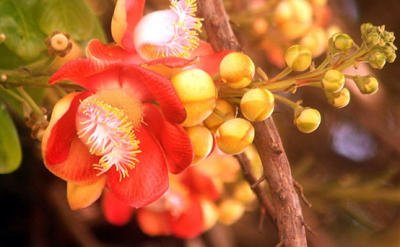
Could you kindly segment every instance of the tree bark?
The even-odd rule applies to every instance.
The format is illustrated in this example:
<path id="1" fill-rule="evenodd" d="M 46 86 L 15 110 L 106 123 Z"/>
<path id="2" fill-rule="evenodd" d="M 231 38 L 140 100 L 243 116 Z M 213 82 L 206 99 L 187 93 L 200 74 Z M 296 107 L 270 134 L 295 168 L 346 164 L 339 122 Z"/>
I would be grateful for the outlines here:
<path id="1" fill-rule="evenodd" d="M 256 132 L 254 142 L 256 146 L 262 162 L 264 170 L 264 175 L 268 183 L 275 211 L 275 217 L 280 239 L 278 246 L 293 247 L 307 247 L 305 224 L 298 196 L 294 188 L 294 184 L 289 163 L 287 158 L 278 132 L 271 116 L 266 121 L 253 123 Z M 221 0 L 198 0 L 197 3 L 199 8 L 200 16 L 204 18 L 204 25 L 208 36 L 208 40 L 216 52 L 226 50 L 243 51 L 238 42 L 229 24 L 229 20 Z M 241 160 L 241 155 L 237 157 Z"/>

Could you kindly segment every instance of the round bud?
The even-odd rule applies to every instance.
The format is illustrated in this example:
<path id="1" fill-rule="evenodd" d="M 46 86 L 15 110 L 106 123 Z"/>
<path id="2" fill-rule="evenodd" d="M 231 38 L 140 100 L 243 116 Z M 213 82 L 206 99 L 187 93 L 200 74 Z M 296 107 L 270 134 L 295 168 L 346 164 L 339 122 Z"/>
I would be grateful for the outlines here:
<path id="1" fill-rule="evenodd" d="M 229 120 L 222 124 L 218 129 L 216 133 L 216 141 L 218 146 L 224 153 L 231 154 L 238 154 L 242 152 L 253 142 L 255 134 L 254 128 L 249 121 L 241 118 L 236 118 Z"/>
<path id="2" fill-rule="evenodd" d="M 205 72 L 199 69 L 189 69 L 181 72 L 175 75 L 170 79 L 177 93 L 179 98 L 183 105 L 187 113 L 187 118 L 182 124 L 182 126 L 187 127 L 196 125 L 200 123 L 209 116 L 212 112 L 214 108 L 216 100 L 216 91 L 214 83 L 211 77 Z"/>
<path id="3" fill-rule="evenodd" d="M 353 42 L 352 38 L 348 35 L 343 33 L 336 33 L 338 34 L 334 34 L 332 37 L 334 44 L 335 48 L 340 51 L 348 51 L 353 46 Z"/>
<path id="4" fill-rule="evenodd" d="M 344 88 L 338 92 L 326 92 L 326 94 L 329 104 L 330 104 L 335 107 L 340 108 L 347 106 L 350 101 L 350 93 L 348 89 L 346 88 Z"/>
<path id="5" fill-rule="evenodd" d="M 394 52 L 392 53 L 388 55 L 387 54 L 387 59 L 385 60 L 389 63 L 393 63 L 395 61 L 396 57 L 396 53 Z"/>
<path id="6" fill-rule="evenodd" d="M 220 64 L 220 74 L 222 79 L 229 87 L 236 88 L 243 88 L 249 85 L 251 82 L 255 73 L 255 66 L 251 59 L 246 55 L 242 53 L 238 52 L 232 52 L 223 58 Z"/>
<path id="7" fill-rule="evenodd" d="M 233 197 L 240 202 L 247 204 L 255 200 L 256 199 L 256 195 L 255 194 L 248 183 L 244 181 L 242 181 L 235 184 L 235 185 L 233 193 Z"/>
<path id="8" fill-rule="evenodd" d="M 384 66 L 386 62 L 386 56 L 381 53 L 382 52 L 376 51 L 378 52 L 375 52 L 369 56 L 368 62 L 373 68 L 378 69 L 382 69 Z"/>
<path id="9" fill-rule="evenodd" d="M 311 27 L 313 19 L 313 12 L 311 4 L 307 1 L 303 0 L 288 0 L 284 1 L 280 1 L 275 10 L 273 18 L 279 30 L 287 39 L 292 40 L 299 38 Z"/>
<path id="10" fill-rule="evenodd" d="M 269 91 L 264 89 L 252 89 L 244 94 L 240 102 L 241 111 L 246 118 L 251 121 L 262 121 L 269 117 L 272 113 L 274 109 L 274 98 L 273 94 Z"/>
<path id="11" fill-rule="evenodd" d="M 345 83 L 345 76 L 340 71 L 336 70 L 328 70 L 325 74 L 322 80 L 322 84 L 325 91 L 330 92 L 336 92 L 340 91 L 343 87 Z"/>
<path id="12" fill-rule="evenodd" d="M 326 47 L 326 35 L 324 29 L 321 27 L 314 27 L 301 38 L 300 43 L 303 46 L 309 49 L 312 54 L 313 57 L 316 57 L 320 55 L 325 51 Z"/>
<path id="13" fill-rule="evenodd" d="M 310 66 L 312 59 L 312 55 L 309 49 L 303 46 L 299 45 L 293 45 L 286 50 L 285 57 L 285 61 L 288 67 L 294 70 L 295 71 L 302 71 L 306 70 Z"/>
<path id="14" fill-rule="evenodd" d="M 379 83 L 378 83 L 377 79 L 372 76 L 368 75 L 369 76 L 362 76 L 356 75 L 353 79 L 359 89 L 361 93 L 366 94 L 373 94 L 377 92 L 379 87 Z"/>
<path id="15" fill-rule="evenodd" d="M 377 33 L 371 33 L 369 34 L 368 34 L 367 38 L 367 42 L 373 46 L 375 46 L 379 44 L 381 40 L 381 38 L 379 34 Z"/>
<path id="16" fill-rule="evenodd" d="M 220 126 L 222 124 L 227 120 L 235 118 L 237 114 L 237 110 L 235 105 L 228 101 L 223 99 L 217 99 L 215 107 L 213 112 L 212 113 L 208 118 L 203 121 L 204 126 L 205 126 L 213 133 L 215 133 Z"/>
<path id="17" fill-rule="evenodd" d="M 211 201 L 203 198 L 199 200 L 201 205 L 203 216 L 203 221 L 204 227 L 203 231 L 206 231 L 210 229 L 215 225 L 219 218 L 218 209 L 214 202 Z"/>
<path id="18" fill-rule="evenodd" d="M 316 130 L 318 127 L 321 121 L 321 116 L 319 112 L 315 109 L 310 108 L 306 107 L 308 108 L 299 108 L 295 110 L 295 116 L 294 123 L 301 132 L 306 133 L 310 133 Z"/>
<path id="19" fill-rule="evenodd" d="M 205 127 L 200 125 L 185 128 L 186 131 L 191 141 L 193 148 L 195 157 L 194 158 L 193 164 L 195 164 L 205 159 L 210 153 L 213 147 L 213 137 L 210 131 Z"/>
<path id="20" fill-rule="evenodd" d="M 224 199 L 219 206 L 219 221 L 227 225 L 233 224 L 235 222 L 242 216 L 245 210 L 245 208 L 243 204 L 242 203 L 232 199 Z"/>
<path id="21" fill-rule="evenodd" d="M 72 47 L 72 43 L 70 40 L 70 35 L 67 33 L 63 33 L 56 31 L 51 34 L 51 36 L 47 37 L 45 41 L 48 48 L 48 53 L 51 55 L 59 56 L 60 57 L 64 57 L 71 51 Z"/>

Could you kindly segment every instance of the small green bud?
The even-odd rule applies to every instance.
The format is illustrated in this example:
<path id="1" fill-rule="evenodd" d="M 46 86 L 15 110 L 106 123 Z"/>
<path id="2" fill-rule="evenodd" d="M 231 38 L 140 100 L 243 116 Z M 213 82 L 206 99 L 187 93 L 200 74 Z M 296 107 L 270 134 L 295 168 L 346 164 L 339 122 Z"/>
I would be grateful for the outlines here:
<path id="1" fill-rule="evenodd" d="M 361 93 L 366 94 L 373 94 L 377 92 L 379 85 L 377 79 L 370 75 L 366 76 L 360 76 L 358 75 L 353 78 L 353 79 L 359 89 Z"/>
<path id="2" fill-rule="evenodd" d="M 295 71 L 302 71 L 306 70 L 310 66 L 312 59 L 312 55 L 311 51 L 307 48 L 303 46 L 299 45 L 293 45 L 286 50 L 285 57 L 285 61 L 288 67 Z"/>
<path id="3" fill-rule="evenodd" d="M 322 84 L 326 92 L 336 92 L 340 91 L 343 87 L 345 83 L 345 77 L 340 71 L 336 70 L 328 70 L 325 74 L 322 80 Z"/>
<path id="4" fill-rule="evenodd" d="M 380 43 L 381 39 L 380 35 L 377 33 L 372 33 L 368 34 L 367 38 L 367 42 L 373 46 L 374 46 Z"/>
<path id="5" fill-rule="evenodd" d="M 321 116 L 318 110 L 306 107 L 307 108 L 300 107 L 300 106 L 295 109 L 295 116 L 294 123 L 301 132 L 306 133 L 310 133 L 316 130 L 320 124 L 321 120 Z"/>
<path id="6" fill-rule="evenodd" d="M 387 55 L 386 61 L 389 63 L 393 63 L 395 61 L 396 57 L 396 53 L 395 52 L 391 53 L 393 54 Z"/>
<path id="7" fill-rule="evenodd" d="M 241 110 L 243 114 L 248 120 L 253 121 L 262 121 L 268 118 L 272 113 L 274 109 L 274 98 L 273 94 L 269 91 L 264 89 L 252 89 L 244 94 L 241 100 L 240 105 Z"/>
<path id="8" fill-rule="evenodd" d="M 370 31 L 370 29 L 374 26 L 370 23 L 364 23 L 363 25 L 362 23 L 360 30 L 361 28 L 361 31 L 363 39 L 367 37 L 367 35 Z"/>
<path id="9" fill-rule="evenodd" d="M 335 107 L 340 108 L 347 106 L 350 101 L 350 93 L 348 89 L 346 88 L 344 88 L 338 92 L 325 92 L 329 103 L 330 104 Z"/>
<path id="10" fill-rule="evenodd" d="M 368 62 L 373 68 L 378 69 L 382 69 L 384 66 L 386 62 L 386 56 L 384 55 L 380 52 L 373 52 L 369 57 Z"/>
<path id="11" fill-rule="evenodd" d="M 348 35 L 343 33 L 336 33 L 338 34 L 334 34 L 332 37 L 334 44 L 335 48 L 340 51 L 348 51 L 353 46 L 353 42 L 352 38 Z"/>

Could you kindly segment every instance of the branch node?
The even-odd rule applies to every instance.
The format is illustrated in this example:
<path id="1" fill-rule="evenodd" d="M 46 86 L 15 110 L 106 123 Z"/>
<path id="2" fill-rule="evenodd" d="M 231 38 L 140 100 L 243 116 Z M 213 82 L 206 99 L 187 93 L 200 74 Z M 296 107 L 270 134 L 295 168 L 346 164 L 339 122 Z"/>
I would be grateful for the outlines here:
<path id="1" fill-rule="evenodd" d="M 308 201 L 303 192 L 303 188 L 297 181 L 292 178 L 293 183 L 294 187 L 295 187 L 299 190 L 302 201 L 309 207 L 312 207 L 312 204 Z"/>
<path id="2" fill-rule="evenodd" d="M 258 186 L 266 179 L 264 173 L 255 183 L 251 185 L 251 189 L 253 190 Z"/>

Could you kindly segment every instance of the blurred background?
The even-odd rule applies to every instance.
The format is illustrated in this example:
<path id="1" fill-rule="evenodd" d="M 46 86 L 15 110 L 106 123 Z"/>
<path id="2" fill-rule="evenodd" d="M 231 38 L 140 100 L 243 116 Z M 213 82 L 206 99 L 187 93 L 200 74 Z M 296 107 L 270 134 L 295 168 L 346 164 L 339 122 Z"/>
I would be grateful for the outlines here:
<path id="1" fill-rule="evenodd" d="M 303 99 L 303 105 L 318 109 L 322 115 L 322 124 L 313 134 L 302 134 L 293 124 L 293 111 L 287 106 L 277 103 L 273 117 L 278 128 L 292 168 L 293 177 L 303 186 L 305 195 L 313 205 L 310 209 L 302 202 L 305 221 L 317 235 L 308 233 L 309 246 L 340 247 L 400 247 L 400 82 L 400 60 L 396 61 L 380 70 L 372 69 L 368 66 L 360 66 L 359 70 L 347 72 L 354 74 L 374 74 L 381 85 L 377 94 L 365 96 L 347 82 L 352 97 L 349 105 L 339 110 L 329 105 L 323 92 L 315 88 L 301 88 L 293 96 L 290 92 L 284 95 L 293 100 Z M 279 241 L 277 232 L 268 218 L 260 223 L 260 214 L 256 202 L 249 206 L 243 217 L 230 226 L 219 224 L 196 239 L 184 240 L 173 237 L 149 237 L 142 232 L 134 220 L 122 227 L 112 226 L 106 222 L 101 213 L 100 204 L 96 203 L 88 209 L 73 212 L 69 209 L 66 199 L 66 184 L 46 170 L 42 162 L 40 152 L 40 143 L 31 139 L 29 130 L 22 119 L 15 117 L 23 152 L 22 166 L 12 174 L 0 175 L 0 247 L 29 246 L 36 247 L 111 246 L 165 247 L 174 246 L 241 247 L 276 246 Z M 257 67 L 261 67 L 271 78 L 282 70 L 283 51 L 292 44 L 308 42 L 302 39 L 306 34 L 294 38 L 284 32 L 272 21 L 271 12 L 280 0 L 225 0 L 224 4 L 232 22 L 233 29 L 245 51 L 253 60 Z M 400 11 L 400 6 L 396 0 L 383 1 L 361 0 L 329 0 L 325 1 L 313 1 L 313 18 L 316 31 L 310 37 L 318 37 L 320 31 L 328 33 L 331 28 L 338 28 L 352 37 L 357 44 L 361 44 L 359 26 L 369 21 L 375 25 L 385 25 L 386 29 L 400 36 L 400 23 L 397 16 Z M 86 0 L 99 19 L 108 41 L 113 41 L 109 30 L 115 2 L 111 0 Z M 147 0 L 147 12 L 168 8 L 168 1 Z M 314 58 L 317 65 L 325 58 L 324 48 L 318 48 L 320 55 Z"/>

